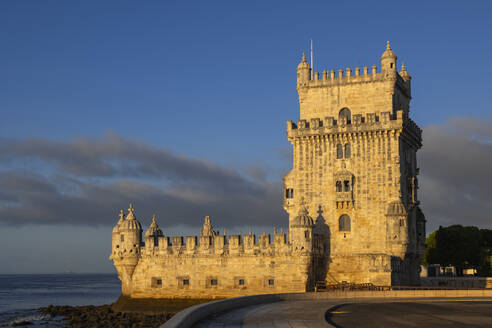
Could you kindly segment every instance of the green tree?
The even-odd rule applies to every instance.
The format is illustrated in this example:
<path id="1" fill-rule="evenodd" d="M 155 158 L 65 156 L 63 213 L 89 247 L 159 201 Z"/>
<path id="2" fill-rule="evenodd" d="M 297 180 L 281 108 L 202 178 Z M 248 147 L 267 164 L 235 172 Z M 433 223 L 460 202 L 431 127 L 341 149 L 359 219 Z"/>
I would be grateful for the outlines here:
<path id="1" fill-rule="evenodd" d="M 459 274 L 461 274 L 462 270 L 468 268 L 474 268 L 482 275 L 488 274 L 490 270 L 489 258 L 491 254 L 492 244 L 492 235 L 490 230 L 484 231 L 472 226 L 464 227 L 460 225 L 453 225 L 448 227 L 441 227 L 436 231 L 430 234 L 427 240 L 427 247 L 424 259 L 424 264 L 439 264 L 442 266 L 452 266 L 456 267 Z"/>

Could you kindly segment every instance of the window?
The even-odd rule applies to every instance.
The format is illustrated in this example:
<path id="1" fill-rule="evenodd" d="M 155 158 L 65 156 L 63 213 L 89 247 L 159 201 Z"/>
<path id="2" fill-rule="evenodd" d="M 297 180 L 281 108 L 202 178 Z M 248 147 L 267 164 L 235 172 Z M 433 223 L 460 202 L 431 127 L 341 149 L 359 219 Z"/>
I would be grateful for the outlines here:
<path id="1" fill-rule="evenodd" d="M 339 218 L 339 231 L 351 231 L 351 221 L 349 216 L 345 214 Z"/>
<path id="2" fill-rule="evenodd" d="M 294 193 L 292 188 L 287 188 L 286 191 L 286 198 L 294 198 Z"/>
<path id="3" fill-rule="evenodd" d="M 159 244 L 158 237 L 156 236 L 154 236 L 154 245 L 156 248 Z"/>
<path id="4" fill-rule="evenodd" d="M 343 148 L 341 144 L 337 144 L 337 159 L 342 159 L 343 157 Z"/>
<path id="5" fill-rule="evenodd" d="M 210 281 L 210 285 L 215 286 L 219 285 L 218 284 L 218 280 L 216 279 L 211 279 Z"/>
<path id="6" fill-rule="evenodd" d="M 151 287 L 155 288 L 162 287 L 162 278 L 158 277 L 152 277 L 151 280 Z"/>
<path id="7" fill-rule="evenodd" d="M 342 108 L 339 113 L 339 120 L 345 119 L 347 124 L 351 124 L 351 112 L 349 108 Z"/>
<path id="8" fill-rule="evenodd" d="M 178 288 L 183 289 L 190 288 L 190 280 L 189 276 L 178 276 L 177 279 Z"/>
<path id="9" fill-rule="evenodd" d="M 340 192 L 344 191 L 342 189 L 342 185 L 341 181 L 337 181 L 336 184 L 336 192 Z"/>
<path id="10" fill-rule="evenodd" d="M 270 286 L 274 286 L 274 279 L 268 279 L 268 285 Z"/>
<path id="11" fill-rule="evenodd" d="M 350 144 L 346 143 L 348 144 L 345 144 L 345 158 L 350 158 L 351 154 L 351 151 Z"/>
<path id="12" fill-rule="evenodd" d="M 245 280 L 243 279 L 239 279 L 238 281 L 238 285 L 243 286 L 245 285 Z"/>
<path id="13" fill-rule="evenodd" d="M 346 180 L 344 182 L 344 190 L 345 192 L 349 192 L 350 190 L 350 181 Z"/>
<path id="14" fill-rule="evenodd" d="M 120 237 L 121 242 L 124 242 L 124 236 L 123 233 Z"/>

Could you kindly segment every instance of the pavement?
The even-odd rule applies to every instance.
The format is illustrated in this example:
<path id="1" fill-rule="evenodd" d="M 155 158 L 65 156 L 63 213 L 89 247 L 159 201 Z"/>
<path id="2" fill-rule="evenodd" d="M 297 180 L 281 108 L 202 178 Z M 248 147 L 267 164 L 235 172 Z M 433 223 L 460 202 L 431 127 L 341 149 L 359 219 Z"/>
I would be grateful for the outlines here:
<path id="1" fill-rule="evenodd" d="M 354 303 L 349 300 L 334 300 L 317 300 L 285 301 L 249 306 L 229 311 L 210 317 L 195 324 L 193 328 L 220 328 L 224 327 L 237 328 L 269 327 L 282 328 L 299 328 L 356 327 L 361 328 L 384 327 L 423 327 L 492 327 L 492 303 L 491 299 L 469 301 L 457 299 L 451 301 L 434 299 L 388 301 L 384 302 L 378 299 L 357 300 L 361 303 Z"/>
<path id="2" fill-rule="evenodd" d="M 194 325 L 193 328 L 226 328 L 253 328 L 260 327 L 291 328 L 322 328 L 333 327 L 326 322 L 325 318 L 325 314 L 328 308 L 340 303 L 335 300 L 305 300 L 303 301 L 284 301 L 250 306 L 237 309 L 223 313 L 214 317 L 210 317 Z"/>
<path id="3" fill-rule="evenodd" d="M 441 328 L 462 327 L 492 327 L 492 302 L 476 301 L 421 301 L 415 302 L 378 303 L 363 303 L 343 305 L 331 310 L 327 317 L 329 322 L 335 327 L 358 327 L 362 328 L 385 327 L 399 327 L 403 328 L 420 327 L 437 327 Z"/>

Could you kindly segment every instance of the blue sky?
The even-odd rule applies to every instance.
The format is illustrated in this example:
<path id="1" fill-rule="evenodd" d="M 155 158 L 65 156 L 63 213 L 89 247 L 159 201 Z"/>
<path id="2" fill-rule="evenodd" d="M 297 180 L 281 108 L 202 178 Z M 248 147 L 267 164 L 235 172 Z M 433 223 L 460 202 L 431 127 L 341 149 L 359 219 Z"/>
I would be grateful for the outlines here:
<path id="1" fill-rule="evenodd" d="M 310 38 L 315 42 L 315 70 L 332 69 L 378 64 L 387 39 L 412 76 L 411 116 L 424 130 L 424 150 L 429 135 L 432 150 L 440 142 L 446 145 L 449 135 L 463 141 L 464 150 L 474 148 L 465 142 L 477 142 L 476 158 L 459 165 L 445 177 L 440 171 L 429 177 L 425 196 L 438 193 L 441 184 L 462 173 L 462 181 L 469 181 L 471 194 L 440 197 L 428 209 L 440 219 L 428 223 L 431 231 L 440 224 L 469 223 L 491 228 L 487 205 L 466 217 L 451 218 L 452 213 L 436 209 L 461 199 L 484 204 L 490 201 L 490 194 L 484 196 L 478 184 L 487 177 L 468 177 L 463 171 L 483 172 L 472 163 L 487 164 L 492 129 L 489 94 L 492 72 L 491 3 L 487 1 L 377 1 L 242 1 L 1 1 L 0 6 L 0 137 L 19 143 L 35 139 L 53 154 L 47 160 L 46 153 L 12 158 L 1 163 L 2 172 L 15 175 L 9 182 L 27 175 L 38 183 L 53 183 L 61 195 L 103 188 L 114 182 L 116 190 L 131 190 L 119 199 L 107 192 L 107 203 L 131 200 L 131 195 L 160 185 L 171 186 L 173 195 L 208 199 L 207 193 L 189 195 L 189 189 L 215 188 L 216 175 L 240 180 L 249 191 L 273 193 L 290 164 L 286 158 L 285 120 L 298 118 L 295 70 L 303 51 L 308 51 Z M 135 144 L 135 157 L 160 152 L 168 154 L 161 161 L 193 166 L 207 162 L 209 180 L 190 182 L 176 169 L 159 180 L 152 175 L 111 175 L 82 173 L 60 159 L 65 154 L 79 154 L 134 141 L 149 151 L 139 155 Z M 78 234 L 77 243 L 94 234 L 103 257 L 88 256 L 89 271 L 107 271 L 112 269 L 106 258 L 110 228 L 119 208 L 102 218 L 59 220 L 36 198 L 25 212 L 38 214 L 37 222 L 0 215 L 0 239 L 20 233 L 35 246 L 32 236 L 41 231 L 50 241 L 61 237 L 57 233 Z M 167 221 L 168 230 L 194 232 L 201 223 L 200 217 L 192 224 L 186 221 L 191 213 Z M 281 213 L 265 209 L 265 218 L 257 219 L 267 228 L 285 220 Z M 224 218 L 235 213 L 216 210 L 220 225 L 232 228 L 252 223 Z M 9 256 L 10 272 L 35 272 L 38 267 L 26 260 L 23 266 Z M 68 267 L 84 271 L 78 264 L 53 260 L 41 271 L 60 270 Z M 88 210 L 88 203 L 77 198 L 71 202 L 73 211 L 96 215 Z M 111 159 L 120 167 L 132 161 L 131 154 Z M 0 189 L 0 206 L 10 206 L 20 194 L 3 198 Z M 213 211 L 226 199 L 216 194 L 214 206 L 205 209 Z M 141 209 L 145 224 L 149 223 L 151 209 Z M 67 244 L 66 255 L 82 243 Z M 230 185 L 223 183 L 223 196 L 231 192 Z M 174 211 L 181 214 L 188 208 L 184 203 Z M 19 256 L 29 256 L 27 250 L 19 250 Z M 48 241 L 39 251 L 51 249 Z M 68 207 L 60 216 L 71 216 Z"/>

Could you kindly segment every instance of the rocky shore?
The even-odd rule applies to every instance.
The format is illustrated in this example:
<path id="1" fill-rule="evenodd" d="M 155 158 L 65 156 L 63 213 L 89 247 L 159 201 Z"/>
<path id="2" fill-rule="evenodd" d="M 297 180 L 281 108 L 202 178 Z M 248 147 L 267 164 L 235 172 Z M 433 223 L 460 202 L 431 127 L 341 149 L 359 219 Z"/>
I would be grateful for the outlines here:
<path id="1" fill-rule="evenodd" d="M 158 327 L 167 321 L 176 313 L 188 307 L 198 304 L 210 301 L 210 299 L 132 299 L 121 296 L 116 302 L 110 305 L 92 306 L 51 306 L 40 308 L 39 311 L 46 315 L 53 317 L 59 316 L 64 317 L 68 326 L 75 328 L 89 328 L 93 327 L 110 328 L 123 328 Z"/>

